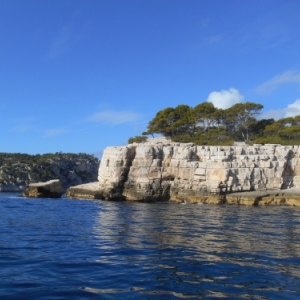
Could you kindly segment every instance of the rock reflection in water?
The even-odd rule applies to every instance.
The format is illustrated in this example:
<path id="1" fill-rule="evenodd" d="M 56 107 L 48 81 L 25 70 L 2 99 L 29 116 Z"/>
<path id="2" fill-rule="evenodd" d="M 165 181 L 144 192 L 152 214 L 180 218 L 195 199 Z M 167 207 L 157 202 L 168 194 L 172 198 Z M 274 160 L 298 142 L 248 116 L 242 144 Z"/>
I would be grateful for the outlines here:
<path id="1" fill-rule="evenodd" d="M 76 200 L 26 199 L 0 194 L 0 263 L 0 299 L 95 299 L 95 297 L 115 299 L 176 299 L 180 298 L 213 299 L 224 297 L 231 299 L 299 299 L 300 215 L 300 208 L 284 207 L 255 207 L 178 204 L 170 203 L 141 203 Z"/>
<path id="2" fill-rule="evenodd" d="M 266 297 L 275 290 L 296 293 L 294 285 L 300 279 L 300 272 L 298 267 L 300 254 L 300 213 L 297 209 L 280 207 L 268 208 L 215 206 L 209 205 L 198 206 L 190 204 L 185 206 L 179 206 L 175 204 L 115 203 L 107 203 L 100 212 L 94 229 L 99 241 L 99 249 L 110 251 L 111 255 L 108 261 L 112 265 L 119 264 L 125 276 L 131 276 L 132 272 L 139 275 L 134 283 L 134 287 L 143 288 L 139 293 L 155 295 L 178 293 L 176 297 L 194 296 L 199 297 L 209 296 L 214 297 L 225 296 L 242 298 L 250 294 L 260 297 Z"/>

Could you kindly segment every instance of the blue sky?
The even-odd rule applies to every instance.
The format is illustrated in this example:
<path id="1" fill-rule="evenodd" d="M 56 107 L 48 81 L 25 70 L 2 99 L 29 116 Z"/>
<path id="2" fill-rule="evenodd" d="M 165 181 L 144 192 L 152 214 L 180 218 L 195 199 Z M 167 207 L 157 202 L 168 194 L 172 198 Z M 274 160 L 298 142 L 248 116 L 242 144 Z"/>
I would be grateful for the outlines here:
<path id="1" fill-rule="evenodd" d="M 128 138 L 145 132 L 148 123 L 160 109 L 186 104 L 192 107 L 205 101 L 212 101 L 215 106 L 225 108 L 239 102 L 249 101 L 265 105 L 261 117 L 278 118 L 300 114 L 300 0 L 205 0 L 0 0 L 0 152 L 17 152 L 33 154 L 64 152 L 98 154 L 108 146 L 127 145 Z"/>

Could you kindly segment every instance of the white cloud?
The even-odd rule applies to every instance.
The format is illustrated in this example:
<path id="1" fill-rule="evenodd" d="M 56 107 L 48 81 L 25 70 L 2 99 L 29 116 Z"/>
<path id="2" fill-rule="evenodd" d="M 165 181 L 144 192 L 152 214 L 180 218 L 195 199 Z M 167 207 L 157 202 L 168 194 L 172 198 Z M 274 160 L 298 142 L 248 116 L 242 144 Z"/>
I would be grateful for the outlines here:
<path id="1" fill-rule="evenodd" d="M 284 117 L 293 117 L 299 115 L 300 115 L 300 99 L 298 99 L 293 103 L 288 105 L 287 108 L 284 109 L 285 114 Z"/>
<path id="2" fill-rule="evenodd" d="M 45 137 L 51 137 L 55 136 L 62 135 L 68 132 L 69 131 L 63 128 L 57 128 L 55 129 L 50 129 L 46 131 L 45 132 L 43 135 Z"/>
<path id="3" fill-rule="evenodd" d="M 95 114 L 87 118 L 88 121 L 97 122 L 101 122 L 114 125 L 129 123 L 139 120 L 141 117 L 140 115 L 132 112 L 125 111 L 121 111 L 105 110 L 107 111 L 102 111 Z"/>
<path id="4" fill-rule="evenodd" d="M 299 115 L 300 115 L 300 99 L 297 99 L 296 101 L 291 104 L 287 104 L 289 105 L 285 108 L 278 110 L 270 110 L 259 115 L 259 119 L 268 119 L 272 118 L 275 120 L 282 119 L 280 118 L 293 117 Z"/>
<path id="5" fill-rule="evenodd" d="M 292 84 L 290 83 L 296 84 L 300 84 L 300 73 L 295 71 L 288 71 L 276 76 L 260 85 L 260 86 L 256 88 L 256 92 L 260 94 L 270 94 L 270 93 L 281 85 L 286 84 Z"/>
<path id="6" fill-rule="evenodd" d="M 219 92 L 215 91 L 210 93 L 208 97 L 207 102 L 211 102 L 216 108 L 226 109 L 234 105 L 234 104 L 242 102 L 244 100 L 244 96 L 240 94 L 238 90 L 233 88 L 228 89 L 230 90 L 223 90 Z"/>
<path id="7" fill-rule="evenodd" d="M 269 119 L 273 118 L 275 120 L 279 120 L 277 119 L 283 118 L 284 114 L 284 109 L 280 110 L 270 110 L 266 112 L 262 113 L 258 116 L 258 119 Z"/>

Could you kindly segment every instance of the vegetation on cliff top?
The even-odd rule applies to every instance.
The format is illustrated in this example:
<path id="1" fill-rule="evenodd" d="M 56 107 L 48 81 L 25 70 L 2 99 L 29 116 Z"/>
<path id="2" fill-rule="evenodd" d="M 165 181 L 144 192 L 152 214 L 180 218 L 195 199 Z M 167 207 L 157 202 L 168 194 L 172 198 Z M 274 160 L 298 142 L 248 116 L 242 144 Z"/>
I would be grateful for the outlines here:
<path id="1" fill-rule="evenodd" d="M 179 105 L 175 108 L 169 107 L 157 112 L 155 117 L 149 123 L 146 131 L 140 136 L 133 137 L 128 140 L 128 143 L 143 142 L 147 139 L 147 135 L 160 134 L 176 142 L 192 142 L 199 145 L 232 145 L 234 141 L 243 141 L 249 143 L 256 143 L 260 144 L 271 143 L 290 145 L 300 143 L 300 116 L 284 118 L 276 121 L 273 118 L 269 119 L 257 119 L 263 106 L 252 102 L 238 103 L 227 109 L 219 109 L 209 102 L 204 102 L 194 107 L 190 107 L 187 105 Z"/>

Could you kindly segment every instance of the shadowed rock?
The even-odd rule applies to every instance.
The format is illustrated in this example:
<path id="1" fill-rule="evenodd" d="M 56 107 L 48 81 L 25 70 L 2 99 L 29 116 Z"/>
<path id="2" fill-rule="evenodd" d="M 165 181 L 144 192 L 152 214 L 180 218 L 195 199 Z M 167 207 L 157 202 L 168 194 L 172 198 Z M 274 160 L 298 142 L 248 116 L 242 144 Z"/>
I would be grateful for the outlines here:
<path id="1" fill-rule="evenodd" d="M 56 179 L 55 180 L 51 180 L 46 182 L 33 183 L 29 184 L 25 191 L 23 192 L 23 196 L 25 197 L 40 198 L 60 198 L 64 192 L 61 185 L 60 180 Z"/>

